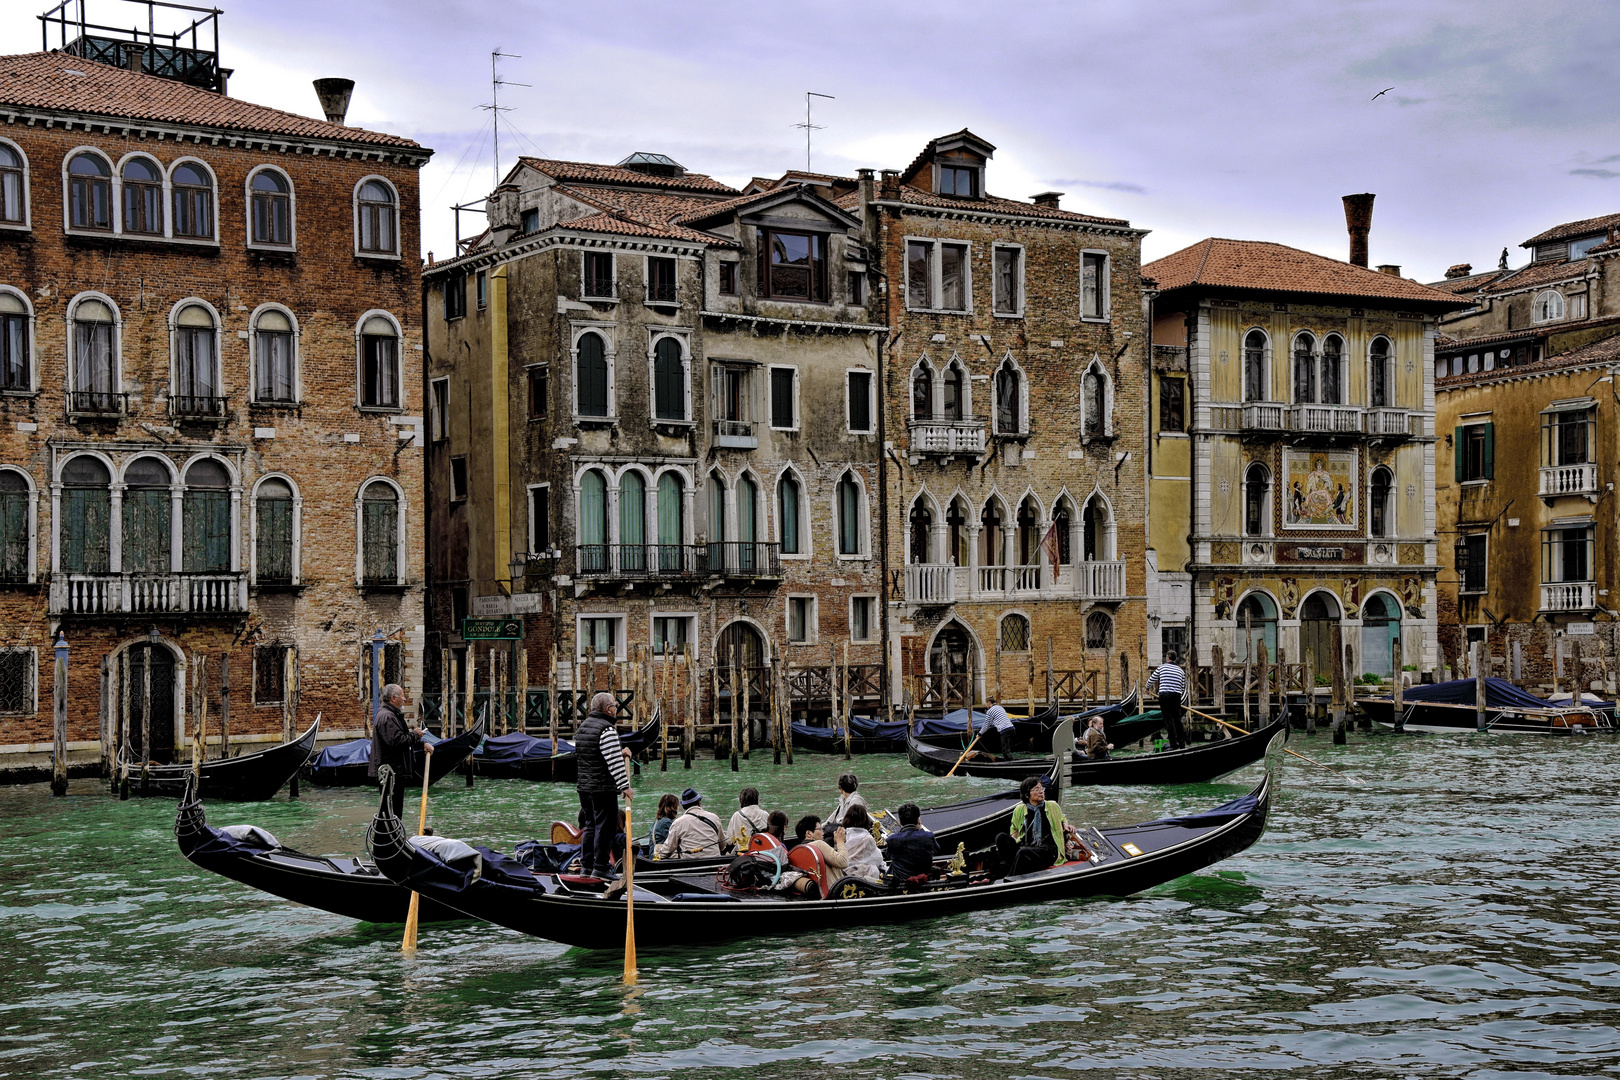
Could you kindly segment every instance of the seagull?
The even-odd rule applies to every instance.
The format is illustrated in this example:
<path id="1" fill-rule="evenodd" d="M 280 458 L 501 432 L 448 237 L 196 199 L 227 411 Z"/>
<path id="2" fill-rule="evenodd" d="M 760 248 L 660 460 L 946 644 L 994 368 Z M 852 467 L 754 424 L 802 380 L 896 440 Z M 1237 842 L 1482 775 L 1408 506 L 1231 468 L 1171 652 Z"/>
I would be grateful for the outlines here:
<path id="1" fill-rule="evenodd" d="M 1377 100 L 1377 99 L 1395 88 L 1394 86 L 1384 89 L 1375 94 L 1371 100 Z"/>

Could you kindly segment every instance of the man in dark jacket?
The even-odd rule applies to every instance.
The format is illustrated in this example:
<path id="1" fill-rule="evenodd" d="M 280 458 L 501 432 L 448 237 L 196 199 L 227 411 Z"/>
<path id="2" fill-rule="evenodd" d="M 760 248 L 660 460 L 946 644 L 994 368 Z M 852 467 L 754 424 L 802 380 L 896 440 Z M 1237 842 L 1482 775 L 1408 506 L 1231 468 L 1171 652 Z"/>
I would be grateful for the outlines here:
<path id="1" fill-rule="evenodd" d="M 886 837 L 885 854 L 888 864 L 888 878 L 893 884 L 902 885 L 911 877 L 928 875 L 932 867 L 932 861 L 937 851 L 937 842 L 933 833 L 920 825 L 920 810 L 916 804 L 907 802 L 897 809 L 900 828 Z"/>
<path id="2" fill-rule="evenodd" d="M 392 766 L 395 773 L 395 784 L 392 796 L 392 805 L 396 817 L 402 817 L 405 792 L 405 775 L 409 770 L 412 755 L 422 742 L 421 730 L 407 725 L 403 712 L 405 701 L 404 690 L 397 684 L 388 684 L 382 690 L 380 703 L 373 720 L 368 774 L 375 780 L 382 765 Z"/>
<path id="3" fill-rule="evenodd" d="M 582 841 L 581 876 L 604 879 L 611 874 L 611 860 L 617 825 L 617 800 L 620 795 L 627 801 L 633 797 L 626 762 L 630 752 L 622 748 L 614 724 L 617 707 L 614 694 L 603 692 L 593 696 L 589 714 L 576 731 L 574 738 L 578 767 L 577 787 L 581 808 Z"/>

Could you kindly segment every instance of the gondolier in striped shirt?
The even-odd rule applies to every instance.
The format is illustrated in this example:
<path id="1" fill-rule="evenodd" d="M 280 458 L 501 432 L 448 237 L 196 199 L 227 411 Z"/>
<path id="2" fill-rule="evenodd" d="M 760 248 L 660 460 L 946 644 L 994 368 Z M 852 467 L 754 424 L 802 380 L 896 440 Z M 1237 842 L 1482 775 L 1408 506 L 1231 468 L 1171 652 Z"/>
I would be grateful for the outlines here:
<path id="1" fill-rule="evenodd" d="M 1160 711 L 1173 750 L 1184 749 L 1187 743 L 1182 721 L 1183 709 L 1183 696 L 1186 686 L 1185 672 L 1178 664 L 1179 657 L 1172 652 L 1166 654 L 1163 662 L 1155 670 L 1149 681 L 1150 686 L 1156 686 Z"/>
<path id="2" fill-rule="evenodd" d="M 994 699 L 987 713 L 982 737 L 985 750 L 992 754 L 999 754 L 1005 751 L 1012 738 L 1015 729 L 1012 721 L 998 699 Z"/>
<path id="3" fill-rule="evenodd" d="M 617 703 L 613 693 L 601 692 L 592 697 L 590 712 L 575 733 L 578 768 L 577 788 L 581 807 L 582 839 L 581 876 L 606 879 L 612 873 L 611 860 L 618 824 L 616 810 L 619 795 L 628 801 L 633 797 L 626 762 L 629 752 L 622 748 L 614 725 Z"/>

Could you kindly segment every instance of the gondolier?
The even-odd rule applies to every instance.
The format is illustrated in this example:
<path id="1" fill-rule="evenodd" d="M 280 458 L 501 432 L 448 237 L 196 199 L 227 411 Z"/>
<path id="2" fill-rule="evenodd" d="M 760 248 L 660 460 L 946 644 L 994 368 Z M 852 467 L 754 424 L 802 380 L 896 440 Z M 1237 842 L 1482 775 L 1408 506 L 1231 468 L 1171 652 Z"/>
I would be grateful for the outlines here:
<path id="1" fill-rule="evenodd" d="M 1156 687 L 1160 711 L 1173 750 L 1184 749 L 1187 743 L 1182 721 L 1183 709 L 1183 697 L 1186 686 L 1186 675 L 1177 662 L 1179 658 L 1174 652 L 1166 654 L 1163 661 L 1148 680 L 1150 685 Z"/>
<path id="2" fill-rule="evenodd" d="M 993 700 L 987 713 L 982 737 L 985 750 L 990 753 L 997 754 L 1004 752 L 1010 742 L 1015 729 L 1012 721 L 998 700 Z"/>
<path id="3" fill-rule="evenodd" d="M 612 854 L 617 825 L 616 804 L 620 794 L 627 801 L 633 797 L 626 761 L 630 751 L 622 749 L 614 724 L 618 704 L 612 693 L 600 692 L 592 698 L 589 714 L 577 730 L 574 739 L 578 763 L 577 788 L 581 807 L 582 835 L 581 876 L 606 879 L 610 875 Z"/>
<path id="4" fill-rule="evenodd" d="M 375 780 L 381 766 L 388 765 L 394 770 L 396 781 L 392 795 L 392 803 L 396 816 L 402 815 L 406 785 L 403 781 L 413 754 L 422 744 L 422 729 L 408 725 L 403 714 L 405 700 L 404 689 L 399 684 L 387 684 L 382 690 L 380 703 L 373 720 L 371 749 L 368 767 L 368 775 Z"/>

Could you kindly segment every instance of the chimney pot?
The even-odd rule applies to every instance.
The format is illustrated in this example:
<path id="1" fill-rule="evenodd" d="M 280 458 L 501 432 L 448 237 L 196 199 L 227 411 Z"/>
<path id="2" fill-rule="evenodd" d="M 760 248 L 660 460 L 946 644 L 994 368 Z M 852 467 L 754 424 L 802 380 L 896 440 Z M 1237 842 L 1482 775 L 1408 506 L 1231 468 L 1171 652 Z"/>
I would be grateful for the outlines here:
<path id="1" fill-rule="evenodd" d="M 1389 276 L 1400 277 L 1401 267 L 1397 264 L 1381 264 L 1376 268 L 1378 272 Z"/>
<path id="2" fill-rule="evenodd" d="M 355 84 L 353 80 L 342 78 L 325 78 L 314 80 L 314 86 L 327 121 L 331 123 L 341 125 L 345 123 L 346 114 Z"/>
<path id="3" fill-rule="evenodd" d="M 1342 196 L 1349 236 L 1349 263 L 1366 268 L 1369 264 L 1368 243 L 1375 196 L 1372 192 Z"/>
<path id="4" fill-rule="evenodd" d="M 1448 279 L 1466 277 L 1470 276 L 1472 272 L 1472 267 L 1470 263 L 1454 264 L 1446 271 L 1445 276 Z"/>
<path id="5" fill-rule="evenodd" d="M 146 47 L 138 42 L 126 45 L 125 52 L 126 66 L 128 70 L 139 73 L 144 71 Z"/>
<path id="6" fill-rule="evenodd" d="M 1047 191 L 1032 196 L 1032 202 L 1037 206 L 1058 209 L 1060 200 L 1064 192 Z"/>

